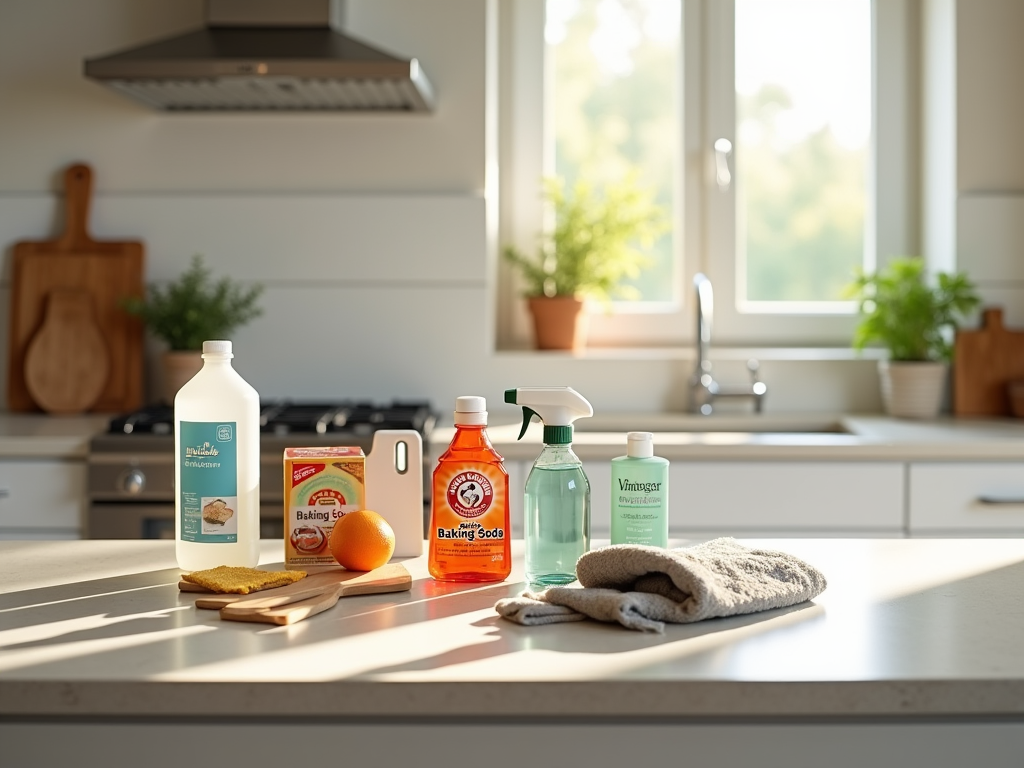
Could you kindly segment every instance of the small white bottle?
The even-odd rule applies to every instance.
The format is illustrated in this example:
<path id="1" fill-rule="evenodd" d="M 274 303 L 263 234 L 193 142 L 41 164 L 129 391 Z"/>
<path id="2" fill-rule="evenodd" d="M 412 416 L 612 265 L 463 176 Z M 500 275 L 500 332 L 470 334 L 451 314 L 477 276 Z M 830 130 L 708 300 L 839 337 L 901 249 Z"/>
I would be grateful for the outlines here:
<path id="1" fill-rule="evenodd" d="M 176 556 L 179 567 L 188 571 L 212 568 L 221 565 L 255 567 L 259 560 L 259 457 L 260 447 L 258 394 L 232 367 L 232 343 L 228 341 L 204 341 L 203 346 L 203 368 L 177 392 L 174 402 L 175 456 L 175 510 Z"/>
<path id="2" fill-rule="evenodd" d="M 611 459 L 611 544 L 637 544 L 661 547 L 667 547 L 669 508 L 668 477 L 669 460 L 653 455 L 653 434 L 648 432 L 628 432 L 627 437 L 627 455 Z"/>

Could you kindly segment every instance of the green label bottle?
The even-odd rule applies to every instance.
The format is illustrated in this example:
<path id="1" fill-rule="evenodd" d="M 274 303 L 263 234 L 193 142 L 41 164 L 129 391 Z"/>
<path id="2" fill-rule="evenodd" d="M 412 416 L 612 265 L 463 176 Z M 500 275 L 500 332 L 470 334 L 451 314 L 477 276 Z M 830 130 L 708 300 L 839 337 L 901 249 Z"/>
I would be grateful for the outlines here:
<path id="1" fill-rule="evenodd" d="M 636 544 L 667 548 L 669 515 L 668 460 L 653 455 L 653 434 L 648 432 L 629 432 L 627 436 L 627 455 L 612 459 L 611 467 L 611 544 Z"/>

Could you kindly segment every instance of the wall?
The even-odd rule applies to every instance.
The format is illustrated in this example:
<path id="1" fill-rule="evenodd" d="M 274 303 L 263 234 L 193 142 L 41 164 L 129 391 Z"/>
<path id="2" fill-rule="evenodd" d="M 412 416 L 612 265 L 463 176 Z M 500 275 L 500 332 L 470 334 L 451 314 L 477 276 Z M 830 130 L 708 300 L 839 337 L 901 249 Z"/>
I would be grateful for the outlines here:
<path id="1" fill-rule="evenodd" d="M 1024 50 L 1019 43 L 1024 28 L 1024 5 L 1017 0 L 958 0 L 956 20 L 958 54 L 956 58 L 957 85 L 957 189 L 961 194 L 984 192 L 1024 192 L 1024 152 L 1017 151 L 1024 126 L 1024 98 L 1020 87 L 1024 84 Z"/>
<path id="2" fill-rule="evenodd" d="M 439 92 L 439 107 L 433 115 L 162 114 L 129 101 L 81 76 L 82 59 L 202 26 L 202 2 L 103 0 L 39 3 L 4 0 L 0 10 L 0 243 L 6 250 L 16 240 L 52 238 L 60 224 L 59 180 L 64 166 L 79 159 L 94 166 L 97 187 L 91 225 L 96 238 L 142 239 L 147 245 L 147 278 L 158 281 L 178 275 L 193 253 L 203 253 L 215 272 L 265 284 L 264 316 L 235 335 L 238 368 L 265 396 L 389 398 L 423 396 L 450 399 L 468 355 L 478 360 L 486 349 L 486 323 L 466 323 L 486 306 L 484 218 L 484 59 L 486 4 L 468 0 L 349 2 L 346 23 L 351 32 L 392 50 L 418 56 Z M 456 328 L 460 344 L 447 343 Z"/>
<path id="3" fill-rule="evenodd" d="M 347 30 L 388 49 L 418 57 L 438 93 L 438 109 L 431 115 L 171 115 L 150 111 L 82 77 L 81 60 L 202 25 L 202 4 L 197 0 L 0 0 L 0 247 L 6 260 L 0 290 L 0 316 L 7 320 L 10 248 L 17 240 L 53 238 L 60 230 L 60 176 L 66 165 L 79 160 L 93 165 L 97 184 L 91 224 L 96 238 L 144 240 L 147 247 L 147 278 L 155 282 L 178 275 L 193 253 L 202 253 L 217 273 L 265 284 L 265 315 L 235 335 L 237 367 L 265 397 L 389 399 L 427 397 L 444 413 L 458 394 L 481 393 L 492 399 L 492 413 L 512 420 L 512 409 L 498 405 L 504 387 L 569 383 L 587 395 L 599 410 L 681 409 L 692 359 L 690 350 L 571 356 L 494 352 L 494 210 L 485 190 L 493 188 L 493 56 L 487 57 L 495 4 L 478 0 L 349 0 Z M 873 360 L 821 361 L 768 354 L 761 371 L 770 388 L 768 410 L 879 410 Z M 719 368 L 723 381 L 746 380 L 738 350 Z"/>
<path id="4" fill-rule="evenodd" d="M 1019 328 L 1024 327 L 1024 158 L 1019 139 L 1024 131 L 1024 52 L 1019 43 L 1024 24 L 1024 4 L 1013 0 L 925 0 L 925 14 L 931 30 L 931 52 L 938 61 L 926 61 L 924 141 L 929 150 L 925 224 L 927 251 L 936 266 L 964 269 L 978 284 L 985 304 L 1004 307 L 1006 324 Z"/>

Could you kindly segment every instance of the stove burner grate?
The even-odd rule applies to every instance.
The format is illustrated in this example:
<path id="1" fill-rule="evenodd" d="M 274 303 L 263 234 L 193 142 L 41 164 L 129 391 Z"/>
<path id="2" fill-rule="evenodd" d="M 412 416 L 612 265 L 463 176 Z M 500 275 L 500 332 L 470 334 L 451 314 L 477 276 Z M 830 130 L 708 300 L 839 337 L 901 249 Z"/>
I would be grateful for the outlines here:
<path id="1" fill-rule="evenodd" d="M 427 401 L 394 401 L 389 404 L 379 405 L 371 402 L 299 403 L 288 401 L 274 401 L 261 404 L 260 427 L 261 433 L 282 436 L 295 433 L 324 435 L 332 433 L 362 435 L 370 435 L 379 429 L 414 429 L 425 435 L 430 431 L 436 418 Z M 109 423 L 108 434 L 139 434 L 172 435 L 174 422 L 173 407 L 165 405 L 152 405 L 131 413 L 118 416 Z"/>

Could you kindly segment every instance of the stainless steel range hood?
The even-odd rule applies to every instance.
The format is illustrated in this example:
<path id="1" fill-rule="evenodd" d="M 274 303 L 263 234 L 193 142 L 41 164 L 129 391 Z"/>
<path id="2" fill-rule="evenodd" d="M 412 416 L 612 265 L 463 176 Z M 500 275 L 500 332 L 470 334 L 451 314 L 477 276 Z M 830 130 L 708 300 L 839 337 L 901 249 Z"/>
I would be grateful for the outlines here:
<path id="1" fill-rule="evenodd" d="M 399 111 L 421 112 L 433 109 L 433 92 L 416 59 L 398 58 L 337 31 L 341 14 L 336 0 L 207 0 L 206 28 L 100 58 L 85 60 L 84 74 L 121 93 L 157 109 L 177 111 Z"/>

